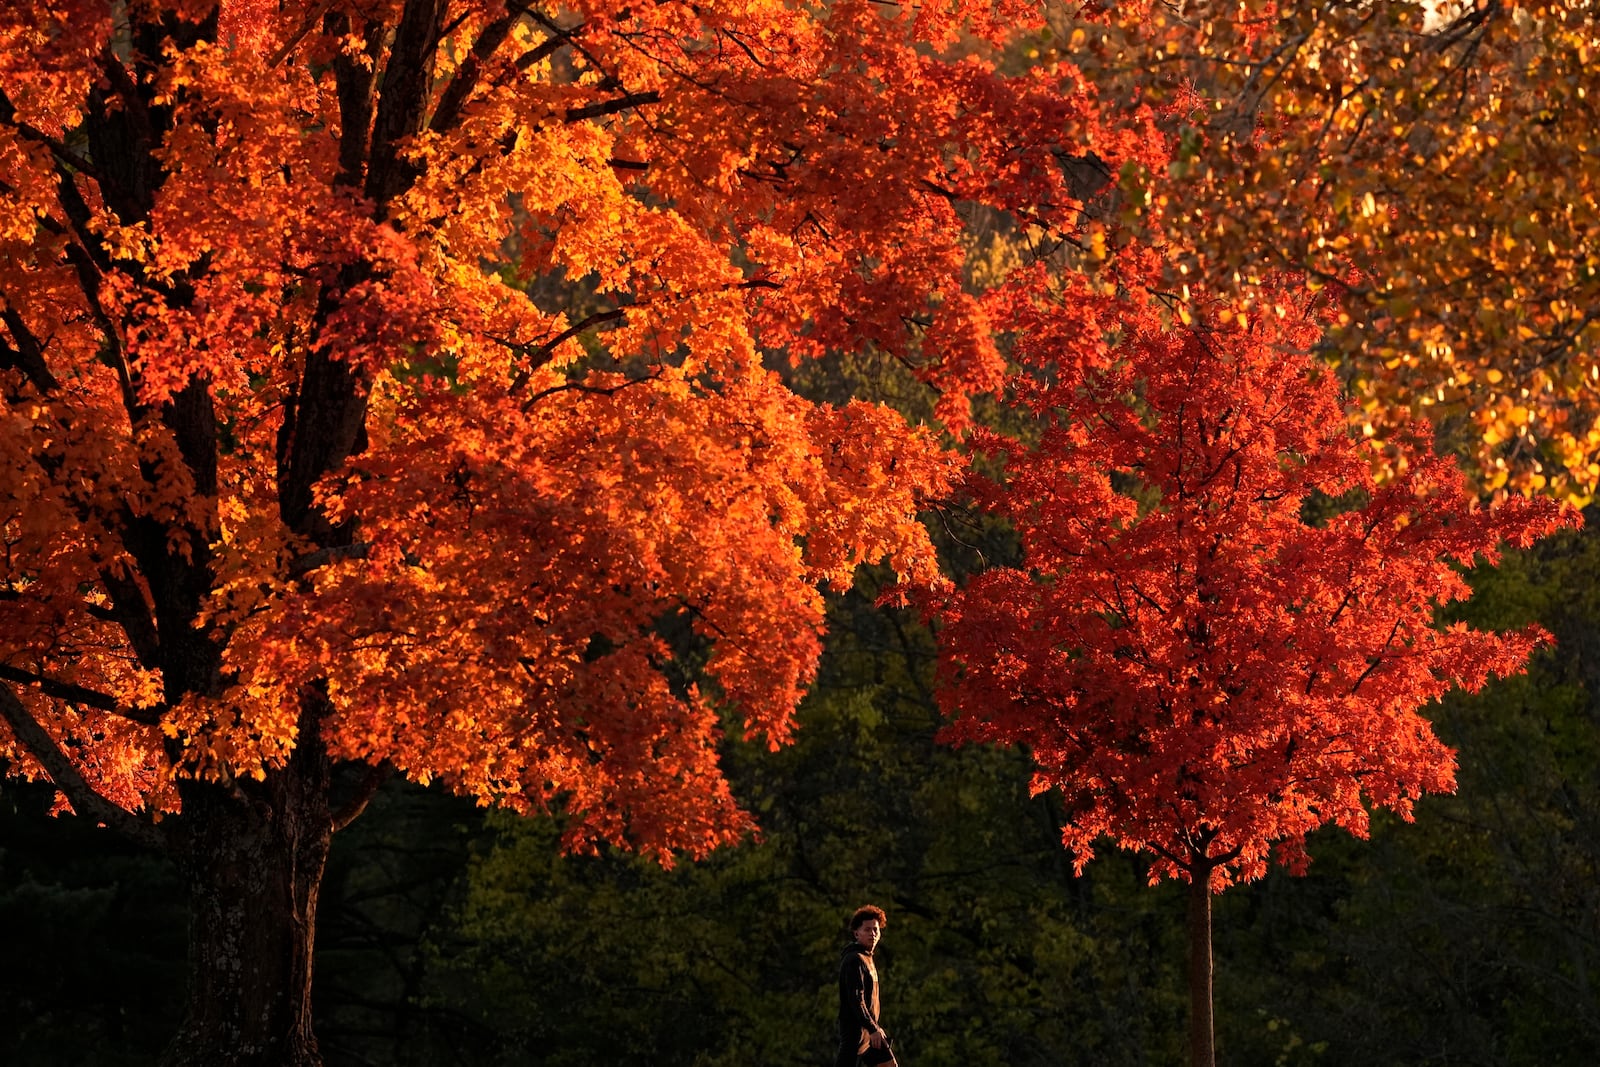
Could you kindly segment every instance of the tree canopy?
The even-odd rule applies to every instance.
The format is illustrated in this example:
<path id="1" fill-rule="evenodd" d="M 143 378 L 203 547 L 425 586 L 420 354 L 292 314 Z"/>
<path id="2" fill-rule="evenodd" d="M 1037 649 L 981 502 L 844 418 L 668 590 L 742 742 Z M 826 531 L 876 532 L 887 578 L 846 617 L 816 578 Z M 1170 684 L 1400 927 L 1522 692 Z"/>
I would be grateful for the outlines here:
<path id="1" fill-rule="evenodd" d="M 668 864 L 744 838 L 756 824 L 722 764 L 732 746 L 790 741 L 826 633 L 825 597 L 885 561 L 905 582 L 937 584 L 935 541 L 917 515 L 953 493 L 963 460 L 947 449 L 1003 402 L 974 441 L 1008 454 L 1016 494 L 988 482 L 987 501 L 1020 529 L 1033 573 L 1048 576 L 1058 522 L 1098 524 L 1103 565 L 1154 575 L 1207 553 L 1208 510 L 1249 515 L 1283 537 L 1215 556 L 1229 580 L 1277 576 L 1255 599 L 1212 600 L 1202 566 L 1175 571 L 1183 611 L 1068 603 L 1059 577 L 980 579 L 968 593 L 1013 582 L 1011 603 L 982 607 L 998 629 L 1044 614 L 1094 629 L 1112 669 L 1103 710 L 1129 711 L 1117 633 L 1148 626 L 1176 678 L 1219 635 L 1270 615 L 1294 634 L 1293 647 L 1246 639 L 1225 653 L 1256 678 L 1282 668 L 1306 699 L 1281 702 L 1307 721 L 1230 732 L 1212 770 L 1283 764 L 1293 781 L 1260 779 L 1254 815 L 1233 810 L 1219 878 L 1254 877 L 1281 838 L 1291 853 L 1322 820 L 1363 826 L 1360 791 L 1399 808 L 1448 780 L 1448 753 L 1399 705 L 1506 668 L 1532 637 L 1499 642 L 1427 627 L 1426 586 L 1462 593 L 1460 567 L 1522 517 L 1527 532 L 1551 520 L 1529 504 L 1473 512 L 1447 462 L 1433 458 L 1417 414 L 1432 416 L 1489 490 L 1588 498 L 1596 485 L 1592 50 L 1585 4 L 1317 5 L 587 1 L 546 7 L 525 0 L 28 0 L 0 10 L 0 761 L 58 790 L 67 810 L 163 849 L 191 896 L 189 1019 L 167 1058 L 318 1063 L 310 1021 L 311 934 L 332 834 L 348 824 L 394 771 L 486 804 L 555 815 L 564 848 L 598 854 L 616 845 Z M 1241 438 L 1234 468 L 1260 498 L 1211 498 L 1182 529 L 1170 501 L 1193 488 L 1171 469 L 1128 459 L 1192 419 L 1176 455 L 1228 445 L 1217 408 L 1171 402 L 1289 403 L 1317 412 L 1290 443 Z M 1356 428 L 1378 442 L 1325 466 L 1315 448 L 1351 448 L 1329 373 L 1306 350 L 1337 361 L 1360 411 Z M 1337 713 L 1370 726 L 1371 765 L 1335 752 Z M 921 391 L 912 405 L 858 388 L 874 363 Z M 1349 512 L 1310 522 L 1317 496 L 1355 491 Z M 1345 580 L 1292 585 L 1331 560 L 1348 563 Z M 1216 703 L 1238 681 L 1223 670 L 1195 688 Z M 1025 738 L 1048 760 L 1071 747 L 1047 731 Z M 1334 605 L 1391 596 L 1379 618 Z M 1175 771 L 1152 787 L 1200 797 Z M 1304 784 L 1330 767 L 1359 785 Z M 1099 829 L 1152 830 L 1102 812 Z M 1305 300 L 1328 301 L 1316 335 Z"/>
<path id="2" fill-rule="evenodd" d="M 935 389 L 944 428 L 967 426 L 969 397 L 1000 382 L 1004 364 L 981 302 L 963 287 L 968 215 L 979 207 L 1069 224 L 1081 206 L 1063 162 L 1086 152 L 1118 164 L 1150 155 L 1157 140 L 1147 109 L 1106 109 L 1073 70 L 1000 71 L 995 47 L 1039 16 L 1030 3 L 584 3 L 550 10 L 518 0 L 38 0 L 0 12 L 0 465 L 6 489 L 0 586 L 0 749 L 12 773 L 48 778 L 77 812 L 172 850 L 197 896 L 192 1020 L 172 1058 L 215 1063 L 217 1041 L 255 1043 L 272 1062 L 315 1062 L 305 1002 L 317 884 L 331 834 L 354 816 L 390 767 L 495 804 L 565 812 L 569 848 L 621 843 L 668 860 L 734 840 L 751 828 L 716 764 L 724 726 L 781 744 L 820 653 L 821 583 L 847 584 L 857 564 L 884 558 L 907 577 L 931 576 L 934 552 L 915 512 L 954 470 L 933 434 L 879 403 L 806 401 L 784 376 L 817 356 L 875 350 Z"/>
<path id="3" fill-rule="evenodd" d="M 1373 480 L 1374 445 L 1347 426 L 1341 381 L 1310 354 L 1321 329 L 1315 301 L 1298 284 L 1264 288 L 1251 309 L 1196 299 L 1174 323 L 1160 299 L 1125 284 L 1112 299 L 1099 287 L 1070 283 L 1021 292 L 1013 404 L 1027 415 L 1024 440 L 987 430 L 974 435 L 1002 472 L 970 479 L 977 505 L 1011 521 L 1022 544 L 1020 565 L 989 567 L 958 588 L 943 581 L 922 596 L 940 629 L 940 701 L 951 716 L 950 739 L 1024 745 L 1036 764 L 1035 791 L 1060 790 L 1066 810 L 1062 838 L 1080 872 L 1103 838 L 1151 854 L 1150 878 L 1179 877 L 1191 884 L 1193 1064 L 1212 1063 L 1210 893 L 1263 876 L 1271 856 L 1303 872 L 1306 834 L 1329 822 L 1366 837 L 1370 804 L 1406 817 L 1421 794 L 1454 789 L 1454 758 L 1418 711 L 1453 688 L 1477 691 L 1493 676 L 1518 672 L 1543 635 L 1537 628 L 1502 634 L 1456 622 L 1436 628 L 1436 610 L 1471 595 L 1463 571 L 1498 558 L 1503 543 L 1525 546 L 1578 516 L 1546 499 L 1507 498 L 1498 507 L 1479 507 L 1452 459 L 1435 455 L 1426 426 L 1414 426 L 1387 482 Z"/>
<path id="4" fill-rule="evenodd" d="M 1363 410 L 1359 422 L 1382 438 L 1422 415 L 1440 427 L 1446 443 L 1471 459 L 1488 491 L 1545 492 L 1583 505 L 1600 486 L 1600 320 L 1594 315 L 1600 263 L 1594 251 L 1600 226 L 1600 174 L 1594 149 L 1600 45 L 1589 0 L 1282 4 L 1202 2 L 1116 4 L 1109 20 L 1066 5 L 1052 8 L 1052 33 L 1039 44 L 1040 61 L 1074 61 L 1099 84 L 1135 88 L 1146 100 L 1182 111 L 1173 163 L 1140 181 L 1174 258 L 1169 283 L 1230 287 L 1244 295 L 1275 270 L 1301 271 L 1340 294 L 1343 317 L 1331 325 L 1326 343 L 1343 357 Z"/>

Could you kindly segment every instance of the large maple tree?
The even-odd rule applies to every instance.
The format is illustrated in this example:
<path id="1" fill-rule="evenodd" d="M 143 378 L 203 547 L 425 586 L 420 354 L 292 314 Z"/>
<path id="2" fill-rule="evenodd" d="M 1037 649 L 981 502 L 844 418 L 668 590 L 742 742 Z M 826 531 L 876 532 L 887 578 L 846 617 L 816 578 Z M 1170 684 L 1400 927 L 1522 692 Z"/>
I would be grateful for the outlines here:
<path id="1" fill-rule="evenodd" d="M 1501 634 L 1435 621 L 1438 609 L 1471 596 L 1465 572 L 1576 517 L 1543 498 L 1480 507 L 1451 459 L 1435 456 L 1425 424 L 1410 426 L 1388 481 L 1374 483 L 1378 447 L 1349 427 L 1339 378 L 1309 353 L 1322 329 L 1316 301 L 1301 287 L 1281 283 L 1255 292 L 1251 303 L 1154 294 L 1137 283 L 1159 273 L 1150 259 L 1130 252 L 1119 265 L 1121 289 L 1078 276 L 1007 292 L 1020 330 L 1012 406 L 1024 430 L 1017 437 L 983 430 L 975 443 L 997 473 L 969 481 L 978 506 L 1011 522 L 1021 542 L 1021 564 L 984 570 L 963 587 L 924 591 L 940 630 L 940 670 L 951 739 L 1026 745 L 1036 762 L 1035 791 L 1059 790 L 1068 810 L 1062 838 L 1080 872 L 1102 838 L 1151 855 L 1150 879 L 1176 877 L 1188 882 L 1192 1060 L 1212 1063 L 1210 903 L 1213 892 L 1261 876 L 1274 856 L 1295 871 L 1305 868 L 1307 833 L 1329 822 L 1365 837 L 1372 805 L 1407 817 L 1423 792 L 1453 790 L 1454 757 L 1418 710 L 1455 686 L 1475 691 L 1492 676 L 1516 672 L 1543 635 L 1535 628 Z"/>
<path id="2" fill-rule="evenodd" d="M 962 288 L 964 205 L 985 205 L 1068 226 L 1078 207 L 1063 159 L 1140 159 L 1154 142 L 1138 109 L 1104 125 L 1093 95 L 1070 67 L 1002 77 L 984 50 L 1037 15 L 1029 3 L 532 3 L 502 0 L 34 0 L 0 9 L 0 537 L 0 750 L 11 773 L 48 778 L 75 812 L 169 851 L 192 890 L 190 1006 L 171 1063 L 317 1063 L 309 1006 L 317 886 L 331 839 L 390 768 L 516 809 L 563 811 L 569 844 L 696 855 L 748 829 L 715 763 L 722 724 L 781 743 L 819 652 L 819 582 L 847 583 L 857 562 L 887 558 L 906 576 L 929 577 L 932 555 L 915 511 L 949 476 L 933 435 L 876 403 L 813 404 L 786 387 L 785 364 L 872 347 L 939 390 L 938 416 L 960 428 L 969 394 L 1000 382 L 1003 367 L 979 302 Z"/>

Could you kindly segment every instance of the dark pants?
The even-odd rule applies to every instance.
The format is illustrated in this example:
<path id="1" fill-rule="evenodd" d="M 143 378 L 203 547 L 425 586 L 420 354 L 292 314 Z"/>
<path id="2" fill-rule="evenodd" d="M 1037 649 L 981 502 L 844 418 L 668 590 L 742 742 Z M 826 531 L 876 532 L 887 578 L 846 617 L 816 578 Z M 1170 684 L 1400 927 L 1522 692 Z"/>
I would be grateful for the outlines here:
<path id="1" fill-rule="evenodd" d="M 835 1062 L 835 1067 L 857 1067 L 858 1063 L 871 1065 L 892 1064 L 896 1062 L 892 1051 L 887 1047 L 871 1048 L 869 1031 L 861 1030 L 857 1041 L 851 1041 L 847 1038 L 842 1039 Z"/>

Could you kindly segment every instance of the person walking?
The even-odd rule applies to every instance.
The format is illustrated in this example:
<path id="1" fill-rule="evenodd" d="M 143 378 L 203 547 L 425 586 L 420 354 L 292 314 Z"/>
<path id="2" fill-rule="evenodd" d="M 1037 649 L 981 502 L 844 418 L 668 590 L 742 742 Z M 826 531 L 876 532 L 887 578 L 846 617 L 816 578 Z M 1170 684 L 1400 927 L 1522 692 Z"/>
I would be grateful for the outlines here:
<path id="1" fill-rule="evenodd" d="M 873 954 L 887 923 L 883 909 L 865 904 L 852 914 L 849 926 L 850 938 L 842 955 L 839 968 L 839 1011 L 838 1022 L 839 1048 L 834 1067 L 857 1067 L 858 1063 L 871 1065 L 898 1064 L 887 1037 L 879 1022 L 880 1004 L 878 977 Z"/>

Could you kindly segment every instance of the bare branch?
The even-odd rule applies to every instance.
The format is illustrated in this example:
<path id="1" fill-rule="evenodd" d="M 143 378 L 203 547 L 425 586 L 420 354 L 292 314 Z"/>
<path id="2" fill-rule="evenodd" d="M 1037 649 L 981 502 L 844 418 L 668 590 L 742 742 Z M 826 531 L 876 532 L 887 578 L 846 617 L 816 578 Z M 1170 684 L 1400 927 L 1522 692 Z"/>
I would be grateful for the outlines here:
<path id="1" fill-rule="evenodd" d="M 380 787 L 394 772 L 394 767 L 386 761 L 370 768 L 368 772 L 358 785 L 354 794 L 331 815 L 332 830 L 336 833 L 344 829 L 362 814 Z"/>

